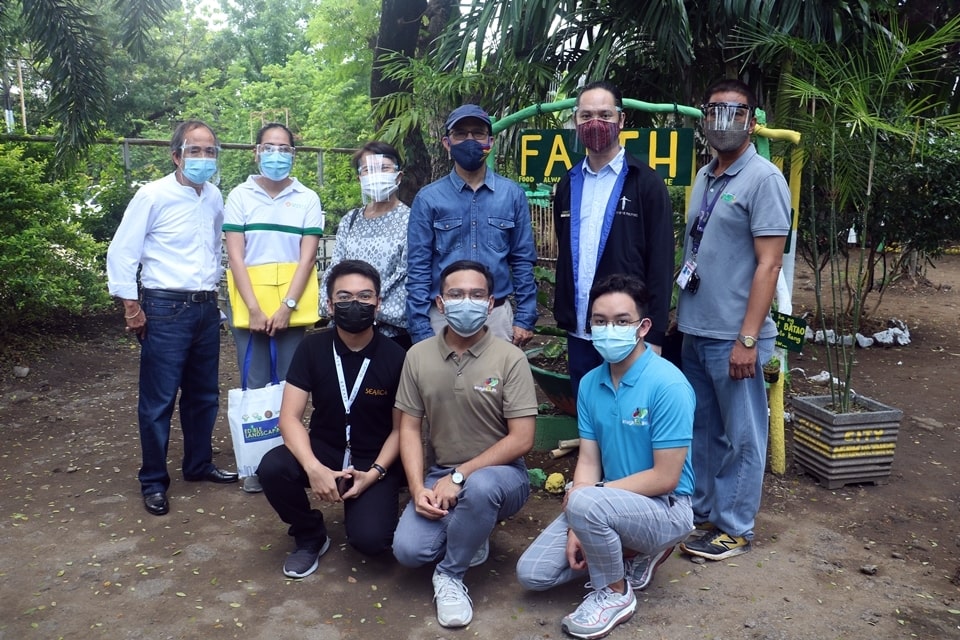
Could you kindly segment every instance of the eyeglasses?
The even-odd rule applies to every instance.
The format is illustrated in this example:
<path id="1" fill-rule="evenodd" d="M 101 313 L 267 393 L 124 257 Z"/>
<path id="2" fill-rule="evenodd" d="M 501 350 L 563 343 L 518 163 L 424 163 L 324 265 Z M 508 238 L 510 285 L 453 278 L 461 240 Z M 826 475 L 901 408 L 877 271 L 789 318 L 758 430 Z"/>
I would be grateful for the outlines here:
<path id="1" fill-rule="evenodd" d="M 644 319 L 632 320 L 627 317 L 619 317 L 611 321 L 602 316 L 592 316 L 590 319 L 590 323 L 591 327 L 596 328 L 608 325 L 619 327 L 626 327 L 634 325 L 638 325 L 642 323 Z"/>
<path id="2" fill-rule="evenodd" d="M 276 152 L 288 154 L 292 154 L 295 153 L 295 148 L 289 145 L 263 144 L 258 145 L 258 150 L 262 153 L 272 153 Z"/>
<path id="3" fill-rule="evenodd" d="M 618 120 L 622 109 L 616 106 L 615 110 L 603 109 L 598 111 L 582 110 L 578 108 L 574 109 L 576 122 L 584 123 L 594 119 L 598 119 L 607 122 L 613 122 Z"/>
<path id="4" fill-rule="evenodd" d="M 377 296 L 375 292 L 371 290 L 363 290 L 355 294 L 343 291 L 339 292 L 334 295 L 334 303 L 349 303 L 354 301 L 358 301 L 363 304 L 375 304 Z"/>
<path id="5" fill-rule="evenodd" d="M 474 289 L 467 291 L 459 289 L 449 289 L 443 296 L 444 299 L 452 301 L 461 301 L 468 297 L 474 301 L 486 301 L 490 295 L 486 289 Z"/>
<path id="6" fill-rule="evenodd" d="M 181 148 L 182 156 L 190 158 L 218 158 L 221 147 L 211 146 L 206 147 L 197 145 L 182 145 Z"/>
<path id="7" fill-rule="evenodd" d="M 468 137 L 478 141 L 485 142 L 490 138 L 490 134 L 488 130 L 484 129 L 484 130 L 451 130 L 448 135 L 450 139 L 456 142 L 464 142 Z"/>

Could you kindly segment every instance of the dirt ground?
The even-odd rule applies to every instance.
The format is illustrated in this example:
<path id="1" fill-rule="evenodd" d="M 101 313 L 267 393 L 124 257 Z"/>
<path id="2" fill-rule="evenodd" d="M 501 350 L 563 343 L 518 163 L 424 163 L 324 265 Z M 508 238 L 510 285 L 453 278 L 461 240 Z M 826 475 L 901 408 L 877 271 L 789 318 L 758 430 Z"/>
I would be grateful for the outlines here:
<path id="1" fill-rule="evenodd" d="M 545 593 L 525 593 L 515 581 L 514 566 L 520 553 L 560 508 L 556 498 L 537 491 L 519 516 L 501 523 L 493 535 L 490 561 L 466 574 L 476 618 L 466 630 L 445 630 L 435 623 L 429 567 L 407 571 L 388 558 L 367 559 L 344 545 L 340 508 L 325 506 L 334 542 L 317 573 L 301 581 L 286 580 L 279 569 L 292 543 L 262 495 L 246 495 L 236 486 L 184 483 L 176 470 L 183 449 L 179 435 L 171 441 L 171 513 L 157 518 L 144 512 L 136 479 L 139 455 L 135 413 L 138 346 L 123 334 L 119 314 L 60 329 L 0 364 L 0 639 L 105 638 L 391 639 L 478 638 L 529 640 L 563 638 L 558 622 L 586 593 L 577 583 Z M 789 463 L 785 476 L 767 475 L 753 552 L 726 562 L 698 564 L 677 553 L 663 565 L 641 599 L 636 617 L 613 632 L 612 638 L 812 640 L 875 638 L 960 638 L 960 511 L 958 382 L 960 378 L 960 257 L 946 256 L 928 274 L 929 284 L 903 283 L 887 294 L 878 317 L 898 317 L 908 323 L 914 340 L 910 346 L 860 351 L 854 389 L 904 410 L 891 478 L 887 484 L 824 489 Z M 222 411 L 215 434 L 218 466 L 235 467 L 226 416 L 226 390 L 238 385 L 232 342 L 224 332 L 222 347 Z M 790 359 L 795 382 L 822 369 L 822 354 L 814 347 Z M 569 473 L 575 457 L 552 460 L 532 455 L 529 465 Z M 810 307 L 810 278 L 797 277 L 795 312 Z M 31 367 L 27 377 L 13 377 L 14 364 Z"/>

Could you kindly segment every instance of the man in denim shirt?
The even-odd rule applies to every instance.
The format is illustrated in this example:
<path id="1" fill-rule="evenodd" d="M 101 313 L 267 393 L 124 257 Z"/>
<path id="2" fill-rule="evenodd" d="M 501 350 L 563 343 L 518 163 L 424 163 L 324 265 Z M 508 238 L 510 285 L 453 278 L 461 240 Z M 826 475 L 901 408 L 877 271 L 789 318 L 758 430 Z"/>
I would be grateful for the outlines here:
<path id="1" fill-rule="evenodd" d="M 486 321 L 492 333 L 522 348 L 530 341 L 537 317 L 535 284 L 533 272 L 536 256 L 528 204 L 522 189 L 514 182 L 497 174 L 484 163 L 493 141 L 490 117 L 478 105 L 466 104 L 455 109 L 447 119 L 442 143 L 454 163 L 454 170 L 447 176 L 423 188 L 415 198 L 411 208 L 408 230 L 407 323 L 414 344 L 440 332 L 446 324 L 436 305 L 440 282 L 439 275 L 446 266 L 460 260 L 472 260 L 482 263 L 492 272 L 494 280 L 494 308 Z M 506 300 L 512 292 L 515 296 L 516 314 Z"/>

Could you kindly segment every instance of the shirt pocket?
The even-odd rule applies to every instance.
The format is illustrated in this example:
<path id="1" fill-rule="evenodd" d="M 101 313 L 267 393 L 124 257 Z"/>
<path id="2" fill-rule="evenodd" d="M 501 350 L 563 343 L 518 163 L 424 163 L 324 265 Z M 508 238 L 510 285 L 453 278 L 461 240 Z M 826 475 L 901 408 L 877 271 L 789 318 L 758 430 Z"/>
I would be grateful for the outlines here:
<path id="1" fill-rule="evenodd" d="M 456 217 L 437 220 L 433 222 L 435 241 L 435 248 L 438 253 L 443 254 L 448 254 L 461 248 L 463 242 L 462 233 L 463 220 L 462 217 Z"/>
<path id="2" fill-rule="evenodd" d="M 497 252 L 506 252 L 510 244 L 510 240 L 516 224 L 512 218 L 495 217 L 491 216 L 488 219 L 486 243 L 490 248 Z"/>

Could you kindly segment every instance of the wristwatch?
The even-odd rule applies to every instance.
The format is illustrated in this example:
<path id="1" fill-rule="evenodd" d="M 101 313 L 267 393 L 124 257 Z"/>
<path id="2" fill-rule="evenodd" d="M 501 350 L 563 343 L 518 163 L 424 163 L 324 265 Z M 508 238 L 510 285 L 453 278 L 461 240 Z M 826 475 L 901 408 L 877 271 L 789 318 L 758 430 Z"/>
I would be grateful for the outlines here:
<path id="1" fill-rule="evenodd" d="M 455 469 L 451 475 L 451 481 L 455 484 L 462 487 L 465 481 L 465 478 L 462 473 Z"/>
<path id="2" fill-rule="evenodd" d="M 297 300 L 290 298 L 283 298 L 282 303 L 291 310 L 295 310 L 297 307 Z"/>
<path id="3" fill-rule="evenodd" d="M 377 463 L 373 463 L 370 468 L 377 471 L 379 475 L 378 476 L 378 481 L 382 481 L 385 477 L 387 472 L 385 468 Z"/>
<path id="4" fill-rule="evenodd" d="M 755 337 L 742 334 L 738 336 L 738 341 L 742 344 L 747 348 L 752 348 L 756 345 L 757 341 Z"/>

